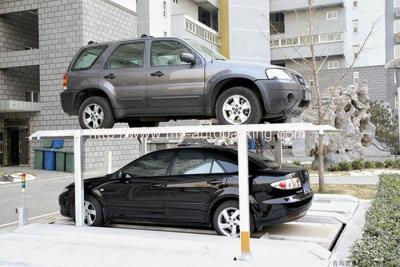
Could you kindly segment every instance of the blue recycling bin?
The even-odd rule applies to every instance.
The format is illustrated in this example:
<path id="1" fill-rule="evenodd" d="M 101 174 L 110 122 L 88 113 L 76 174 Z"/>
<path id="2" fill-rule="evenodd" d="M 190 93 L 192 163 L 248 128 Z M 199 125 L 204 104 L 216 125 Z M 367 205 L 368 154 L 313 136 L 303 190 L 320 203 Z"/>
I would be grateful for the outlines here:
<path id="1" fill-rule="evenodd" d="M 55 171 L 56 169 L 56 154 L 55 152 L 50 150 L 46 150 L 44 153 L 44 169 L 46 170 Z"/>

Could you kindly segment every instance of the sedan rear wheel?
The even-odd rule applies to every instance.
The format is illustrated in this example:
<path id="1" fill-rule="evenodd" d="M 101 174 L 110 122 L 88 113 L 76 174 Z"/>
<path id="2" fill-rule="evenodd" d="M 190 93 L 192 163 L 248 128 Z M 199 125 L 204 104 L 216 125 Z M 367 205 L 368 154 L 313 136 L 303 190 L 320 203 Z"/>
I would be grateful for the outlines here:
<path id="1" fill-rule="evenodd" d="M 213 219 L 213 224 L 215 229 L 218 234 L 235 238 L 240 236 L 240 214 L 238 201 L 232 200 L 223 203 L 217 208 L 214 214 Z M 254 226 L 254 222 L 252 214 L 250 217 L 250 229 L 252 233 Z"/>

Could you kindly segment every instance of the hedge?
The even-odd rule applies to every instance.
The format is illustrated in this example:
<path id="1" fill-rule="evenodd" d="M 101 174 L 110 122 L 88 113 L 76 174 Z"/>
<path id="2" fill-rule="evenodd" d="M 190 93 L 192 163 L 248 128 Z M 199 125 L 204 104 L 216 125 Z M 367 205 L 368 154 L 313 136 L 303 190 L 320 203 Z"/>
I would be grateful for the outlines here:
<path id="1" fill-rule="evenodd" d="M 365 267 L 376 266 L 400 266 L 400 175 L 391 175 L 381 175 L 377 194 L 372 206 L 367 213 L 366 218 L 366 223 L 364 227 L 364 231 L 361 239 L 352 246 L 350 259 L 355 266 Z"/>

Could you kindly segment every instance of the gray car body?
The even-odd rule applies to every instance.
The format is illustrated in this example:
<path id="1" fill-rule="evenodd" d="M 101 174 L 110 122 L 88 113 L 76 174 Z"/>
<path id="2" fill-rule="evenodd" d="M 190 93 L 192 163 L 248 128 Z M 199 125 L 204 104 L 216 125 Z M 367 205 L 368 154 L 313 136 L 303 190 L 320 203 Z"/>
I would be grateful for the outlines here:
<path id="1" fill-rule="evenodd" d="M 307 108 L 310 99 L 305 99 L 305 93 L 309 90 L 305 83 L 301 83 L 297 78 L 290 80 L 269 80 L 266 75 L 266 70 L 270 68 L 282 68 L 274 65 L 252 63 L 236 62 L 228 60 L 211 60 L 204 57 L 198 51 L 183 40 L 176 38 L 143 38 L 139 39 L 106 43 L 96 43 L 81 48 L 72 60 L 67 72 L 69 78 L 68 83 L 68 88 L 61 93 L 61 102 L 64 111 L 71 115 L 78 115 L 80 105 L 88 96 L 97 95 L 106 97 L 112 105 L 116 121 L 128 121 L 132 119 L 165 121 L 170 119 L 191 118 L 215 118 L 215 105 L 218 95 L 228 88 L 235 86 L 243 86 L 255 91 L 258 95 L 263 108 L 263 119 L 280 119 L 299 115 Z M 194 55 L 197 63 L 171 66 L 150 66 L 151 42 L 158 40 L 170 40 L 178 42 L 186 46 Z M 111 54 L 119 45 L 132 42 L 145 42 L 145 47 L 143 68 L 108 69 L 108 59 Z M 107 47 L 90 68 L 86 70 L 73 71 L 72 66 L 81 51 L 90 46 L 103 46 Z M 290 70 L 294 77 L 302 77 L 297 72 Z M 156 71 L 161 71 L 163 76 L 152 76 Z M 115 75 L 114 79 L 110 80 L 105 77 L 111 74 Z"/>

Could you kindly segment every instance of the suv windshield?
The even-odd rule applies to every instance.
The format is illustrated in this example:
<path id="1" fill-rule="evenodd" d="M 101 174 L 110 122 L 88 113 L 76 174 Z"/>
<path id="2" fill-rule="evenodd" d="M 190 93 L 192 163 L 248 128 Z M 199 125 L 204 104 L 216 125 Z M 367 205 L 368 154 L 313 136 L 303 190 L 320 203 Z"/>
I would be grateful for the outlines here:
<path id="1" fill-rule="evenodd" d="M 186 42 L 194 48 L 204 57 L 211 60 L 227 60 L 225 57 L 218 52 L 211 48 L 209 48 L 191 39 L 185 39 Z"/>

